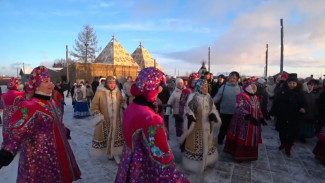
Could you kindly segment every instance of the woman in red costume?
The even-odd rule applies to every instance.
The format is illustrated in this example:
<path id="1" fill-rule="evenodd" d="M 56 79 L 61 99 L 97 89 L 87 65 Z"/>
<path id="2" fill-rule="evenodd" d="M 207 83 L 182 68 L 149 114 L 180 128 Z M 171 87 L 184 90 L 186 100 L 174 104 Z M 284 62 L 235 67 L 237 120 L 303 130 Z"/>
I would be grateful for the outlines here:
<path id="1" fill-rule="evenodd" d="M 0 152 L 0 167 L 9 165 L 19 150 L 21 150 L 19 162 L 17 182 L 27 182 L 31 183 L 36 182 L 60 182 L 69 183 L 80 178 L 81 174 L 66 136 L 66 130 L 62 122 L 63 117 L 61 109 L 60 103 L 52 99 L 51 97 L 54 86 L 51 80 L 47 67 L 41 66 L 33 69 L 29 79 L 27 90 L 33 94 L 32 99 L 20 103 L 9 124 L 10 129 L 10 133 L 8 138 L 4 140 Z"/>
<path id="2" fill-rule="evenodd" d="M 226 145 L 225 143 L 224 151 L 233 155 L 233 161 L 248 161 L 257 160 L 258 156 L 258 144 L 262 143 L 261 132 L 261 127 L 260 120 L 263 117 L 261 112 L 260 105 L 260 101 L 259 97 L 255 94 L 257 90 L 254 78 L 252 79 L 248 79 L 243 86 L 244 92 L 237 95 L 237 106 L 234 114 L 231 121 L 227 134 Z"/>
<path id="3" fill-rule="evenodd" d="M 173 154 L 167 142 L 166 132 L 164 126 L 163 120 L 161 116 L 155 113 L 155 105 L 153 104 L 158 95 L 160 85 L 165 83 L 164 73 L 157 69 L 152 67 L 142 69 L 136 80 L 136 83 L 131 86 L 131 93 L 136 97 L 124 112 L 123 121 L 123 132 L 126 143 L 123 150 L 121 162 L 116 177 L 115 182 L 119 183 L 126 182 L 153 182 L 157 183 L 162 182 L 189 182 L 179 170 L 177 170 L 173 160 Z"/>
<path id="4" fill-rule="evenodd" d="M 13 114 L 17 109 L 18 104 L 26 99 L 26 95 L 25 92 L 21 92 L 17 90 L 19 90 L 19 82 L 17 78 L 16 77 L 12 77 L 9 81 L 8 79 L 7 87 L 8 91 L 7 92 L 2 94 L 1 96 L 0 105 L 0 109 L 3 109 L 3 128 L 2 132 L 3 138 L 4 139 L 8 138 L 9 134 L 9 126 L 10 118 L 11 120 Z"/>

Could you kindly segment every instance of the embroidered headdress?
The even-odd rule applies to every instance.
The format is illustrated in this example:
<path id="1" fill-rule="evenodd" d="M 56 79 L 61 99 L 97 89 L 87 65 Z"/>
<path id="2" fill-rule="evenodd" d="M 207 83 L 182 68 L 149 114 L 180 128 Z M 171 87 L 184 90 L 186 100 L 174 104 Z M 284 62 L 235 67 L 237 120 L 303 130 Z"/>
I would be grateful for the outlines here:
<path id="1" fill-rule="evenodd" d="M 35 89 L 41 84 L 42 80 L 46 78 L 50 78 L 50 76 L 48 70 L 45 66 L 40 66 L 35 68 L 34 68 L 29 77 L 27 88 L 27 91 L 30 93 L 34 93 Z"/>
<path id="2" fill-rule="evenodd" d="M 159 92 L 158 86 L 165 86 L 166 82 L 166 79 L 164 73 L 158 69 L 153 67 L 149 67 L 141 70 L 136 80 L 135 84 L 132 85 L 131 92 L 134 96 L 138 96 L 141 95 L 145 97 L 148 101 L 152 101 L 155 94 Z"/>
<path id="3" fill-rule="evenodd" d="M 8 80 L 7 87 L 9 90 L 17 90 L 18 88 L 19 82 L 17 77 L 12 77 Z"/>

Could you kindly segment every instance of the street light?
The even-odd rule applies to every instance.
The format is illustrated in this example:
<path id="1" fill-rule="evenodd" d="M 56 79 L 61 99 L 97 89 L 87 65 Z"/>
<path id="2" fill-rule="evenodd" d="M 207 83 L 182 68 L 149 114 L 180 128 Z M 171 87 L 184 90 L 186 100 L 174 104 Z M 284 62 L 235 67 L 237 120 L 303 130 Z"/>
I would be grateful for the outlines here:
<path id="1" fill-rule="evenodd" d="M 85 43 L 86 49 L 86 56 L 85 61 L 87 64 L 87 48 L 89 44 L 87 43 Z"/>

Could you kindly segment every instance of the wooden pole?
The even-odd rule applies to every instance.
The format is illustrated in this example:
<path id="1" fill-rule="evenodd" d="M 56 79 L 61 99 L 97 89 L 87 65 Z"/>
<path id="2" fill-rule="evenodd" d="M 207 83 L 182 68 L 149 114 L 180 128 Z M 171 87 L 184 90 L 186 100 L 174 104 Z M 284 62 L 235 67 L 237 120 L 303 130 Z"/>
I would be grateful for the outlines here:
<path id="1" fill-rule="evenodd" d="M 268 44 L 266 44 L 266 52 L 265 65 L 265 79 L 267 77 L 268 67 Z"/>
<path id="2" fill-rule="evenodd" d="M 208 47 L 208 70 L 210 73 L 210 47 Z"/>
<path id="3" fill-rule="evenodd" d="M 283 53 L 284 49 L 283 44 L 283 19 L 280 19 L 281 31 L 281 50 L 280 65 L 280 72 L 282 75 L 283 71 Z"/>
<path id="4" fill-rule="evenodd" d="M 67 76 L 67 83 L 69 83 L 69 62 L 68 58 L 69 60 L 68 55 L 68 45 L 66 45 L 66 62 L 67 74 L 66 72 Z"/>

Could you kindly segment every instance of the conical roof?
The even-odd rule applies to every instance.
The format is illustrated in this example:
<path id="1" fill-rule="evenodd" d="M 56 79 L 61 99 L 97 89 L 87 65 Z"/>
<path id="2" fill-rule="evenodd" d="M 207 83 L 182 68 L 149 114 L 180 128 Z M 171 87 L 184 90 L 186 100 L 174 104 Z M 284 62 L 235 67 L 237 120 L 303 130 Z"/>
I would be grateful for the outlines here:
<path id="1" fill-rule="evenodd" d="M 141 41 L 140 44 L 137 49 L 133 52 L 131 56 L 133 57 L 133 58 L 141 68 L 142 69 L 148 67 L 155 67 L 156 64 L 156 68 L 157 68 L 163 71 L 162 67 L 156 62 L 155 64 L 155 61 L 149 52 L 143 47 Z"/>
<path id="2" fill-rule="evenodd" d="M 134 60 L 131 56 L 124 48 L 116 39 L 114 34 L 112 39 L 103 50 L 96 59 L 95 62 L 100 63 L 106 63 L 116 65 L 135 66 L 139 66 Z"/>

